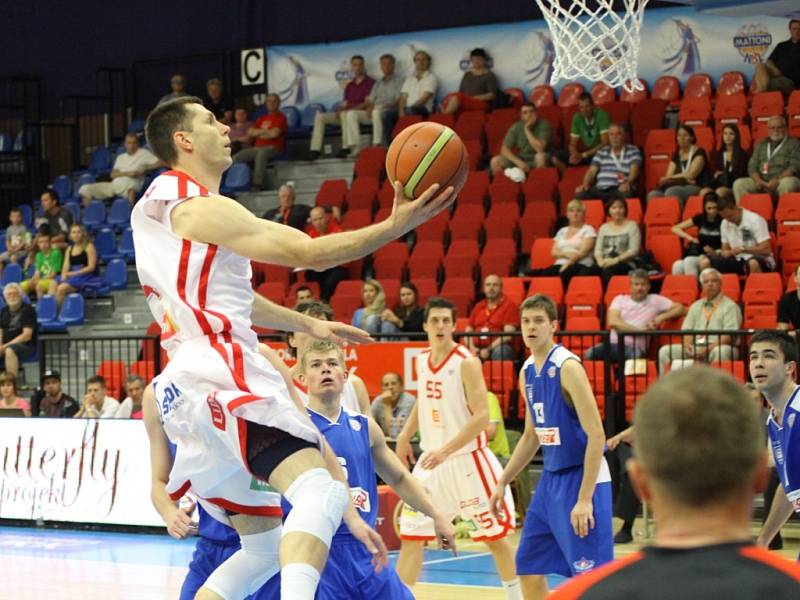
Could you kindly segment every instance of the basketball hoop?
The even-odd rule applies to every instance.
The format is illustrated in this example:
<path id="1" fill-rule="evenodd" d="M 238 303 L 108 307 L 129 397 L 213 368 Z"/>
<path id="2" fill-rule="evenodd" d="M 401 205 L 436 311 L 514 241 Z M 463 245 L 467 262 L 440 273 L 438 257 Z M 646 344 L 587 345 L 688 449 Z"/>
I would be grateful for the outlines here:
<path id="1" fill-rule="evenodd" d="M 563 80 L 571 81 L 580 78 L 603 82 L 612 87 L 623 86 L 628 92 L 643 89 L 637 74 L 643 15 L 648 0 L 620 0 L 626 10 L 619 14 L 613 11 L 613 0 L 566 0 L 563 6 L 561 0 L 536 0 L 551 32 L 555 53 L 551 85 Z M 594 8 L 587 6 L 590 2 Z"/>

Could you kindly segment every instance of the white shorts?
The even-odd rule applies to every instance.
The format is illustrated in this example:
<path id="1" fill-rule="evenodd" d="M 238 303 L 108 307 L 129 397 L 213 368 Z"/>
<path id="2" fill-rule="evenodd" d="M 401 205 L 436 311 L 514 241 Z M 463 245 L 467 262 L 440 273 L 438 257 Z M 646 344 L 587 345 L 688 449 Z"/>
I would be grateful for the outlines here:
<path id="1" fill-rule="evenodd" d="M 166 491 L 176 500 L 189 491 L 207 506 L 209 502 L 224 510 L 250 515 L 281 516 L 279 493 L 266 487 L 250 473 L 246 456 L 248 421 L 280 429 L 309 442 L 320 444 L 321 435 L 307 416 L 300 413 L 290 398 L 282 377 L 261 355 L 238 344 L 223 344 L 214 349 L 202 340 L 197 343 L 183 343 L 162 373 L 152 381 L 165 433 L 176 446 L 176 452 Z M 209 510 L 212 515 L 219 519 L 220 511 Z M 220 352 L 227 353 L 228 361 L 223 360 Z"/>
<path id="2" fill-rule="evenodd" d="M 498 522 L 491 513 L 489 502 L 503 469 L 496 457 L 487 447 L 472 452 L 451 456 L 433 470 L 423 469 L 419 460 L 411 472 L 423 485 L 434 499 L 438 508 L 451 518 L 458 516 L 470 525 L 470 538 L 475 541 L 494 541 L 502 538 L 515 529 L 515 508 L 510 487 L 506 487 L 504 497 L 505 520 Z M 404 504 L 400 519 L 400 538 L 407 540 L 434 540 L 435 534 L 433 519 Z"/>

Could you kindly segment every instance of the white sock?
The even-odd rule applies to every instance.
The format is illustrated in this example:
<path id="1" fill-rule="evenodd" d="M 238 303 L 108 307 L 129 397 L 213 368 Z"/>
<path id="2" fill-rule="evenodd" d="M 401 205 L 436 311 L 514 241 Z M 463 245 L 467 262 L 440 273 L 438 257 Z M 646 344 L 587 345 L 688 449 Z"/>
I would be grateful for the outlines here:
<path id="1" fill-rule="evenodd" d="M 505 591 L 507 600 L 523 600 L 520 584 L 520 579 L 517 577 L 512 580 L 508 581 L 502 581 L 502 585 Z"/>
<path id="2" fill-rule="evenodd" d="M 313 600 L 321 574 L 313 567 L 306 563 L 291 563 L 281 568 L 281 598 L 288 600 Z"/>

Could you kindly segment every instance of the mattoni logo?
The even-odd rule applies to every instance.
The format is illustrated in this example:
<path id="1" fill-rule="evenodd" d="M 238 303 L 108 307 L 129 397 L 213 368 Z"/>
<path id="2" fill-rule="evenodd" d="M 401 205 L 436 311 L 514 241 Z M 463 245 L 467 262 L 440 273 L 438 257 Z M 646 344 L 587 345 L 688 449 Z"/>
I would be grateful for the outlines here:
<path id="1" fill-rule="evenodd" d="M 733 37 L 733 45 L 742 57 L 745 64 L 756 64 L 764 62 L 764 56 L 772 43 L 772 36 L 766 26 L 762 24 L 744 24 Z"/>

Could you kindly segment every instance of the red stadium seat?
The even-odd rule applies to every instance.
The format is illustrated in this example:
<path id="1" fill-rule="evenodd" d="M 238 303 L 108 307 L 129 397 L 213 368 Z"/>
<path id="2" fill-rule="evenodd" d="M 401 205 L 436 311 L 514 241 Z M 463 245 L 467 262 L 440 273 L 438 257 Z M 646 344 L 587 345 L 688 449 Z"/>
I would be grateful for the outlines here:
<path id="1" fill-rule="evenodd" d="M 753 314 L 745 316 L 742 325 L 743 329 L 750 329 L 754 330 L 767 329 L 777 329 L 777 316 L 774 312 L 767 314 Z"/>
<path id="2" fill-rule="evenodd" d="M 732 94 L 718 97 L 714 111 L 714 117 L 716 124 L 716 132 L 719 137 L 723 125 L 728 124 L 733 124 L 738 125 L 742 124 L 747 116 L 748 109 L 745 94 Z"/>
<path id="3" fill-rule="evenodd" d="M 680 90 L 680 83 L 676 77 L 668 76 L 662 76 L 657 79 L 653 87 L 651 94 L 651 99 L 657 99 L 662 100 L 668 103 L 672 103 L 678 101 L 681 95 Z"/>
<path id="4" fill-rule="evenodd" d="M 614 88 L 602 82 L 596 82 L 591 89 L 591 94 L 595 105 L 606 105 L 616 100 L 616 93 Z"/>
<path id="5" fill-rule="evenodd" d="M 424 305 L 431 296 L 437 295 L 438 291 L 438 284 L 434 278 L 419 278 L 414 280 L 414 281 L 419 293 L 419 301 L 420 305 Z"/>
<path id="6" fill-rule="evenodd" d="M 522 303 L 526 296 L 526 287 L 524 278 L 514 277 L 502 277 L 503 294 L 518 305 Z"/>
<path id="7" fill-rule="evenodd" d="M 588 377 L 602 418 L 605 418 L 606 381 L 606 364 L 602 361 L 584 361 L 583 365 Z M 613 369 L 609 370 L 611 380 L 608 385 L 613 387 Z"/>
<path id="8" fill-rule="evenodd" d="M 372 223 L 372 211 L 368 209 L 359 209 L 351 210 L 349 209 L 342 219 L 341 225 L 344 230 L 355 230 L 360 229 L 369 225 Z"/>
<path id="9" fill-rule="evenodd" d="M 316 196 L 315 206 L 340 206 L 344 203 L 345 196 L 348 190 L 346 179 L 330 179 L 322 182 L 319 190 Z"/>
<path id="10" fill-rule="evenodd" d="M 533 88 L 529 96 L 529 100 L 538 108 L 555 105 L 555 94 L 553 89 L 550 85 L 542 84 Z"/>
<path id="11" fill-rule="evenodd" d="M 447 114 L 439 112 L 435 112 L 430 114 L 427 119 L 429 122 L 433 122 L 441 124 L 451 128 L 451 129 L 455 127 L 456 120 L 453 114 Z"/>
<path id="12" fill-rule="evenodd" d="M 519 184 L 510 180 L 504 176 L 499 176 L 489 185 L 489 193 L 492 204 L 518 204 L 521 189 Z"/>
<path id="13" fill-rule="evenodd" d="M 517 384 L 517 373 L 515 368 L 514 361 L 508 360 L 504 361 L 487 361 L 482 364 L 484 378 L 488 390 L 494 393 L 497 397 L 505 418 L 509 417 L 509 407 L 516 392 Z"/>
<path id="14" fill-rule="evenodd" d="M 525 101 L 524 91 L 521 88 L 513 87 L 504 89 L 504 93 L 508 95 L 510 100 L 511 106 L 518 110 Z"/>
<path id="15" fill-rule="evenodd" d="M 542 269 L 551 266 L 555 260 L 551 253 L 553 244 L 553 238 L 539 238 L 534 241 L 530 254 L 531 258 L 531 269 Z"/>
<path id="16" fill-rule="evenodd" d="M 457 210 L 450 222 L 449 228 L 451 241 L 460 240 L 478 240 L 482 230 L 483 212 L 482 207 L 474 205 L 466 205 Z M 475 214 L 471 214 L 463 209 L 472 208 L 478 209 Z"/>
<path id="17" fill-rule="evenodd" d="M 559 307 L 564 301 L 564 292 L 563 283 L 560 277 L 553 276 L 551 277 L 531 277 L 528 295 L 541 294 L 548 296 Z"/>
<path id="18" fill-rule="evenodd" d="M 415 115 L 400 115 L 392 131 L 392 138 L 396 137 L 399 133 L 409 126 L 423 121 L 422 117 L 419 115 L 413 114 Z"/>
<path id="19" fill-rule="evenodd" d="M 601 331 L 602 329 L 599 318 L 595 315 L 588 315 L 586 316 L 571 316 L 567 321 L 564 329 L 564 333 L 560 341 L 571 351 L 579 356 L 583 356 L 587 350 L 603 340 L 599 334 L 576 335 L 570 332 L 579 331 Z"/>
<path id="20" fill-rule="evenodd" d="M 577 106 L 578 102 L 579 96 L 585 92 L 585 89 L 583 85 L 579 83 L 568 83 L 562 87 L 558 95 L 558 99 L 557 103 L 558 107 L 563 109 L 568 107 Z"/>
<path id="21" fill-rule="evenodd" d="M 342 296 L 335 293 L 330 301 L 330 305 L 337 318 L 346 322 L 350 322 L 356 310 L 362 307 L 362 302 L 360 297 L 348 296 Z"/>
<path id="22" fill-rule="evenodd" d="M 777 222 L 777 228 L 779 237 L 791 232 L 800 232 L 800 193 L 785 193 L 779 198 L 777 209 L 774 216 Z"/>
<path id="23" fill-rule="evenodd" d="M 679 123 L 694 127 L 708 123 L 712 115 L 712 110 L 710 97 L 704 96 L 698 96 L 694 97 L 685 97 L 681 102 L 678 115 Z"/>
<path id="24" fill-rule="evenodd" d="M 402 279 L 405 270 L 409 255 L 408 246 L 405 242 L 393 242 L 384 246 L 376 251 L 373 256 L 373 267 L 375 271 L 375 276 L 379 279 Z"/>
<path id="25" fill-rule="evenodd" d="M 641 200 L 638 198 L 626 198 L 627 212 L 627 218 L 631 220 L 640 225 L 642 224 L 643 213 L 641 205 Z M 609 216 L 606 220 L 610 220 Z"/>
<path id="26" fill-rule="evenodd" d="M 416 228 L 416 238 L 417 242 L 424 241 L 436 241 L 440 243 L 444 242 L 444 237 L 448 229 L 450 217 L 447 211 L 444 211 L 422 225 Z"/>
<path id="27" fill-rule="evenodd" d="M 620 100 L 626 103 L 632 104 L 637 103 L 648 98 L 648 85 L 646 81 L 640 78 L 639 77 L 640 89 L 632 89 L 629 91 L 624 85 L 620 89 Z"/>
<path id="28" fill-rule="evenodd" d="M 360 187 L 362 188 L 352 189 L 347 192 L 346 199 L 347 210 L 367 210 L 371 215 L 375 207 L 377 191 Z"/>
<path id="29" fill-rule="evenodd" d="M 690 275 L 675 275 L 669 274 L 665 276 L 660 293 L 664 296 L 682 304 L 688 306 L 696 300 L 698 295 L 698 286 L 697 277 Z"/>
<path id="30" fill-rule="evenodd" d="M 582 200 L 585 209 L 584 218 L 585 222 L 593 227 L 597 230 L 606 220 L 605 206 L 602 200 Z"/>
<path id="31" fill-rule="evenodd" d="M 571 279 L 564 300 L 566 307 L 566 315 L 568 319 L 575 316 L 589 316 L 598 314 L 598 308 L 603 299 L 602 283 L 600 277 L 596 276 L 576 276 Z"/>
<path id="32" fill-rule="evenodd" d="M 698 146 L 706 151 L 708 157 L 710 158 L 715 149 L 715 139 L 714 132 L 711 127 L 701 125 L 693 127 L 696 137 L 696 142 Z"/>
<path id="33" fill-rule="evenodd" d="M 722 293 L 730 298 L 735 302 L 738 303 L 741 297 L 741 288 L 738 275 L 729 273 L 722 273 Z M 702 288 L 700 291 L 700 297 L 705 297 Z"/>
<path id="34" fill-rule="evenodd" d="M 519 205 L 515 203 L 493 203 L 490 207 L 489 211 L 487 215 L 487 219 L 493 219 L 499 216 L 504 216 L 508 219 L 510 224 L 515 223 L 519 218 L 520 214 Z"/>
<path id="35" fill-rule="evenodd" d="M 772 116 L 782 116 L 784 113 L 783 97 L 781 91 L 756 93 L 754 96 L 750 112 L 751 119 L 752 135 L 754 141 L 758 141 L 768 136 L 767 123 Z"/>
<path id="36" fill-rule="evenodd" d="M 615 275 L 609 280 L 604 297 L 604 304 L 609 307 L 616 296 L 621 295 L 630 294 L 631 287 L 630 286 L 630 277 L 626 275 Z"/>
<path id="37" fill-rule="evenodd" d="M 676 197 L 668 196 L 663 197 L 655 197 L 649 200 L 644 217 L 644 221 L 645 225 L 658 225 L 667 224 L 671 226 L 679 222 L 680 218 L 680 205 L 679 201 Z"/>
<path id="38" fill-rule="evenodd" d="M 704 209 L 702 196 L 697 195 L 689 196 L 682 212 L 681 220 L 688 220 L 701 213 Z"/>
<path id="39" fill-rule="evenodd" d="M 696 73 L 691 75 L 687 81 L 683 96 L 684 102 L 687 98 L 702 97 L 711 98 L 713 91 L 712 81 L 710 75 L 703 73 Z"/>
<path id="40" fill-rule="evenodd" d="M 520 247 L 524 250 L 532 247 L 535 241 L 540 238 L 548 238 L 553 235 L 553 226 L 555 219 L 548 216 L 541 217 L 536 215 L 525 215 L 518 221 L 518 227 L 520 234 Z M 489 224 L 488 220 L 484 225 L 488 237 L 489 233 Z M 549 246 L 547 252 L 550 252 Z"/>
<path id="41" fill-rule="evenodd" d="M 443 272 L 445 278 L 456 277 L 466 277 L 475 278 L 478 266 L 478 255 L 451 255 L 447 254 L 442 262 Z"/>
<path id="42" fill-rule="evenodd" d="M 648 132 L 653 129 L 659 129 L 663 127 L 667 104 L 664 100 L 656 98 L 651 98 L 638 102 L 632 106 L 630 117 L 630 124 L 632 132 L 632 143 L 640 148 L 644 146 L 647 138 Z"/>
<path id="43" fill-rule="evenodd" d="M 674 262 L 682 257 L 682 250 L 680 240 L 674 235 L 657 235 L 652 238 L 649 238 L 647 244 L 648 249 L 652 251 L 655 261 L 660 265 L 662 270 L 670 273 Z"/>
<path id="44" fill-rule="evenodd" d="M 505 239 L 516 240 L 518 226 L 517 228 L 518 220 L 515 218 L 509 218 L 505 216 L 493 216 L 483 221 L 484 238 L 487 242 L 492 240 Z M 523 246 L 524 249 L 530 246 Z M 549 236 L 549 233 L 544 234 Z"/>
<path id="45" fill-rule="evenodd" d="M 556 148 L 562 148 L 564 141 L 564 135 L 562 134 L 561 121 L 561 109 L 556 106 L 545 106 L 538 109 L 538 117 L 548 121 L 551 127 L 551 147 Z"/>
<path id="46" fill-rule="evenodd" d="M 736 95 L 740 95 L 744 96 L 746 92 L 744 76 L 741 72 L 735 71 L 730 71 L 723 73 L 720 77 L 716 93 L 717 103 L 725 96 Z"/>
<path id="47" fill-rule="evenodd" d="M 477 171 L 483 159 L 483 151 L 482 142 L 478 140 L 464 140 L 463 142 L 467 153 L 468 163 L 470 172 Z"/>
<path id="48" fill-rule="evenodd" d="M 278 281 L 283 282 L 287 287 L 290 281 L 291 269 L 284 267 L 263 263 L 251 262 L 251 266 L 253 273 L 253 279 L 256 286 L 265 281 L 273 282 Z"/>
<path id="49" fill-rule="evenodd" d="M 766 220 L 768 224 L 772 222 L 773 218 L 773 204 L 770 194 L 762 193 L 758 193 L 756 194 L 747 194 L 741 197 L 739 204 L 742 207 L 758 214 Z"/>
<path id="50" fill-rule="evenodd" d="M 418 241 L 408 261 L 409 279 L 416 282 L 419 278 L 424 278 L 437 279 L 444 253 L 442 243 L 435 241 Z"/>
<path id="51" fill-rule="evenodd" d="M 618 100 L 602 106 L 602 107 L 609 115 L 611 123 L 619 124 L 627 128 L 630 120 L 631 106 L 628 102 Z"/>
<path id="52" fill-rule="evenodd" d="M 122 400 L 122 394 L 126 377 L 126 366 L 125 362 L 117 360 L 105 360 L 100 363 L 96 374 L 104 378 L 106 383 L 107 394 L 112 397 L 118 400 Z"/>
<path id="53" fill-rule="evenodd" d="M 780 250 L 780 256 L 782 267 L 782 275 L 785 279 L 794 280 L 794 275 L 800 262 L 800 232 L 791 232 L 779 238 Z"/>
<path id="54" fill-rule="evenodd" d="M 778 302 L 783 294 L 783 284 L 780 274 L 772 272 L 773 273 L 752 273 L 747 277 L 744 290 L 742 295 L 742 299 L 746 304 L 751 305 L 761 304 L 768 305 L 772 305 Z"/>
<path id="55" fill-rule="evenodd" d="M 287 294 L 287 286 L 282 282 L 265 282 L 260 284 L 256 290 L 258 294 L 280 305 L 282 305 Z"/>
<path id="56" fill-rule="evenodd" d="M 671 158 L 676 149 L 675 130 L 667 129 L 653 129 L 648 132 L 646 141 L 644 145 L 644 152 L 645 158 Z"/>
<path id="57" fill-rule="evenodd" d="M 141 361 L 136 361 L 130 364 L 128 371 L 129 375 L 138 375 L 144 379 L 146 384 L 152 380 L 156 374 L 155 371 L 155 362 L 150 360 L 139 360 Z"/>

